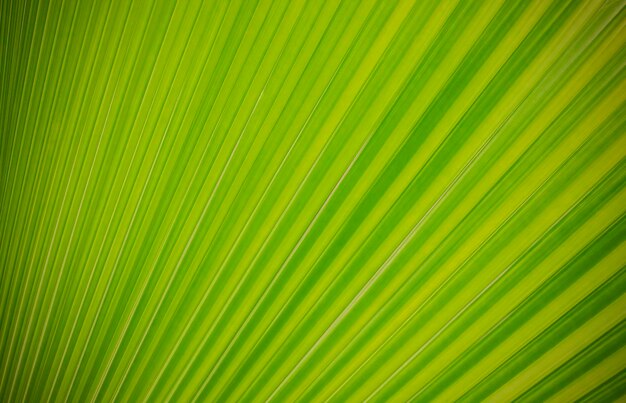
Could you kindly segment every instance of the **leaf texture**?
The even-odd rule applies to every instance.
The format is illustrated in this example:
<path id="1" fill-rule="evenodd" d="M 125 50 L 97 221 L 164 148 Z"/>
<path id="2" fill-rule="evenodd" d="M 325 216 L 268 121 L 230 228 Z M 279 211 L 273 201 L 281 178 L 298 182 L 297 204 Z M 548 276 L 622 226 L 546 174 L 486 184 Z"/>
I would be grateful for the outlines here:
<path id="1" fill-rule="evenodd" d="M 626 25 L 624 1 L 572 0 L 424 0 L 187 0 L 2 0 L 0 240 L 0 395 L 2 401 L 504 401 L 612 401 L 626 397 Z"/>

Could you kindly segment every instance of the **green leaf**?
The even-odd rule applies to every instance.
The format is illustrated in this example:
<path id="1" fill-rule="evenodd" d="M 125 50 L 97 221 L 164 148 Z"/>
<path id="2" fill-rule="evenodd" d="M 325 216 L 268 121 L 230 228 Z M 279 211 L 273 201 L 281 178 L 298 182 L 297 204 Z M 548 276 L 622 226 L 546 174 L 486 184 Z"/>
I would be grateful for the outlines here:
<path id="1" fill-rule="evenodd" d="M 2 401 L 512 401 L 609 401 L 626 397 L 626 45 L 624 1 L 251 0 L 5 1 L 1 5 L 0 333 L 0 396 Z"/>

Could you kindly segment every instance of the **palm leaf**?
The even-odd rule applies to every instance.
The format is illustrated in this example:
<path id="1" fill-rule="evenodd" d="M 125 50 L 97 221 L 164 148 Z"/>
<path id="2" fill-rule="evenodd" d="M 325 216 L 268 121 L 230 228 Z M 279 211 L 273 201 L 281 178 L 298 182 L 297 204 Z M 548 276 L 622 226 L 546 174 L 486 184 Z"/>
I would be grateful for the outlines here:
<path id="1" fill-rule="evenodd" d="M 626 394 L 626 113 L 626 42 L 624 1 L 528 1 L 304 0 L 284 1 L 56 0 L 18 1 L 2 1 L 0 273 L 0 392 L 3 401 L 290 401 L 613 400 Z"/>

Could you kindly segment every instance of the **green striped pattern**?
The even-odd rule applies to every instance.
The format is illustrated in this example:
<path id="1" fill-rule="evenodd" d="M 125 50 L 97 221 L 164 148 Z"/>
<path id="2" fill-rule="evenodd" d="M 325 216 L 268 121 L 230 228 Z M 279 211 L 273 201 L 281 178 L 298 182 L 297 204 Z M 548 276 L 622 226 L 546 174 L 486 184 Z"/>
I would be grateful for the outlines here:
<path id="1" fill-rule="evenodd" d="M 513 401 L 610 401 L 626 397 L 626 3 L 622 0 L 231 0 L 1 0 L 0 341 L 0 400 L 8 402 L 179 401 Z"/>

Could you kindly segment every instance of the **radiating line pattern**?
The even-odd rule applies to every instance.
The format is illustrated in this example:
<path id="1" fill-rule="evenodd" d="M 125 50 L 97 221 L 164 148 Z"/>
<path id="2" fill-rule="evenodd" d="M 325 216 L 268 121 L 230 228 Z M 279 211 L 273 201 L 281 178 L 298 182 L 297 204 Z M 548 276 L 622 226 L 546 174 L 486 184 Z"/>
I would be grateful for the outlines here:
<path id="1" fill-rule="evenodd" d="M 391 0 L 104 0 L 2 0 L 0 242 L 0 395 L 2 401 L 210 401 L 609 401 L 626 399 L 626 3 L 622 0 Z"/>

